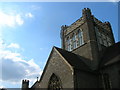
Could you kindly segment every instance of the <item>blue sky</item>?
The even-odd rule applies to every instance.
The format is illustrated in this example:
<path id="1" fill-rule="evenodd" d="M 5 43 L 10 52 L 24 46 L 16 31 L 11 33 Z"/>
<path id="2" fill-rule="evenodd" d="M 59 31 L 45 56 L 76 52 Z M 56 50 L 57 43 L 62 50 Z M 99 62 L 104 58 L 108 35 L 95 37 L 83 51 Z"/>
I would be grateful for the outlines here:
<path id="1" fill-rule="evenodd" d="M 60 32 L 62 24 L 63 25 L 70 25 L 82 16 L 82 9 L 87 7 L 91 9 L 93 15 L 97 18 L 103 22 L 108 21 L 111 23 L 115 38 L 116 42 L 118 42 L 118 7 L 116 2 L 103 2 L 105 3 L 99 2 L 88 2 L 90 3 L 82 2 L 61 2 L 57 3 L 53 2 L 46 3 L 38 2 L 18 2 L 14 3 L 10 2 L 2 3 L 1 1 L 0 6 L 0 55 L 1 53 L 0 60 L 0 65 L 2 62 L 1 70 L 2 68 L 2 80 L 0 80 L 1 84 L 0 83 L 0 87 L 13 88 L 17 88 L 21 87 L 21 80 L 27 78 L 25 79 L 30 79 L 31 83 L 31 84 L 36 80 L 37 76 L 41 77 L 40 76 L 53 46 L 61 47 Z"/>

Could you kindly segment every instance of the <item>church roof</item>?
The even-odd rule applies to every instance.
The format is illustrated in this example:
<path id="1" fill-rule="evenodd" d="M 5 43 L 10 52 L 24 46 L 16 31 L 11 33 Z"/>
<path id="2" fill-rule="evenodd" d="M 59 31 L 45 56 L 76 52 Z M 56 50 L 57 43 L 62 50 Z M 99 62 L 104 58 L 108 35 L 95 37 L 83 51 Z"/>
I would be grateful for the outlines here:
<path id="1" fill-rule="evenodd" d="M 57 47 L 55 47 L 56 49 L 65 59 L 72 67 L 76 69 L 80 69 L 86 71 L 90 71 L 91 72 L 92 71 L 89 66 L 88 66 L 86 62 L 85 63 L 85 60 L 82 59 L 83 58 L 71 52 L 67 51 L 63 49 L 61 49 Z M 87 60 L 86 61 L 88 61 L 89 64 L 90 62 L 90 60 Z"/>
<path id="2" fill-rule="evenodd" d="M 100 67 L 109 66 L 107 65 L 113 64 L 119 61 L 120 61 L 120 42 L 116 43 L 113 45 L 107 48 L 106 49 L 104 53 L 103 54 L 102 59 L 101 57 Z M 116 58 L 117 57 L 119 58 Z"/>
<path id="3" fill-rule="evenodd" d="M 61 54 L 59 55 L 62 56 L 64 59 L 65 60 L 71 65 L 73 69 L 78 69 L 84 71 L 93 72 L 92 69 L 90 69 L 88 65 L 85 63 L 83 59 L 81 59 L 81 57 L 73 53 L 60 48 L 53 46 L 55 47 L 53 47 L 48 59 L 43 71 L 43 72 L 39 81 L 41 81 L 43 77 L 49 63 L 50 59 L 52 56 L 52 55 L 56 49 L 57 53 Z M 89 59 L 88 61 L 90 61 Z"/>
<path id="4" fill-rule="evenodd" d="M 90 65 L 91 65 L 92 62 L 89 60 L 85 59 L 85 58 L 73 53 L 57 47 L 55 47 L 56 49 L 65 59 L 73 68 L 77 69 L 81 69 L 81 70 L 93 72 L 93 70 L 92 70 Z M 106 66 L 113 64 L 119 61 L 120 61 L 120 42 L 116 43 L 113 45 L 109 47 L 107 47 L 103 54 L 103 55 L 99 63 L 99 69 Z M 115 58 L 116 57 L 118 58 Z"/>

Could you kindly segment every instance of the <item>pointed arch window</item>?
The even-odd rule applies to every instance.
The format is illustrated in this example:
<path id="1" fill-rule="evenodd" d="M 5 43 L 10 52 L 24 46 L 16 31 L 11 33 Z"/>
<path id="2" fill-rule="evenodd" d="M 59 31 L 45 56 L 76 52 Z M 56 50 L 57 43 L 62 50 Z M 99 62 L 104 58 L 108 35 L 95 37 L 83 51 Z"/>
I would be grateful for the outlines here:
<path id="1" fill-rule="evenodd" d="M 62 90 L 62 87 L 60 78 L 58 77 L 54 74 L 52 74 L 52 77 L 51 75 L 50 80 L 48 86 L 48 90 Z"/>
<path id="2" fill-rule="evenodd" d="M 109 74 L 105 73 L 103 74 L 103 78 L 104 88 L 107 90 L 111 90 L 111 88 L 112 88 L 110 79 Z"/>
<path id="3" fill-rule="evenodd" d="M 73 34 L 73 35 L 72 39 L 73 43 L 72 47 L 73 45 L 73 49 L 77 48 L 76 36 L 76 34 Z"/>
<path id="4" fill-rule="evenodd" d="M 95 31 L 97 36 L 97 40 L 100 47 L 100 43 L 101 44 L 107 47 L 112 45 L 112 43 L 110 35 L 107 33 L 102 31 L 107 31 L 103 29 L 104 30 L 100 30 L 96 25 L 95 27 Z"/>
<path id="5" fill-rule="evenodd" d="M 84 44 L 83 36 L 83 32 L 84 31 L 80 30 L 78 32 L 78 46 L 80 46 Z"/>
<path id="6" fill-rule="evenodd" d="M 68 36 L 67 41 L 67 50 L 70 51 L 71 51 L 71 40 Z"/>

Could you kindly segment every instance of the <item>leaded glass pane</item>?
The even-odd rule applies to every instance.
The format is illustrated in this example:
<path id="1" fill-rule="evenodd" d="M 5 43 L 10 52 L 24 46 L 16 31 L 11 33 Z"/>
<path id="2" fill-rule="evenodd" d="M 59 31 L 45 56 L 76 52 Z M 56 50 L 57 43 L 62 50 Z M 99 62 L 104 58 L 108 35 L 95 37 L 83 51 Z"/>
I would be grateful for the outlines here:
<path id="1" fill-rule="evenodd" d="M 76 39 L 76 35 L 74 34 L 72 38 L 73 42 L 73 48 L 74 50 L 77 46 Z"/>
<path id="2" fill-rule="evenodd" d="M 99 38 L 98 36 L 100 44 L 102 44 L 102 40 L 100 36 Z"/>
<path id="3" fill-rule="evenodd" d="M 71 51 L 72 47 L 71 44 L 71 40 L 68 36 L 66 43 L 67 41 L 67 43 L 66 47 L 68 51 Z"/>
<path id="4" fill-rule="evenodd" d="M 84 44 L 83 36 L 83 32 L 80 30 L 79 29 L 78 36 L 79 40 L 78 41 L 78 45 L 80 46 Z"/>
<path id="5" fill-rule="evenodd" d="M 103 41 L 105 47 L 106 45 L 107 47 L 107 42 L 105 38 Z"/>
<path id="6" fill-rule="evenodd" d="M 48 90 L 62 90 L 61 80 L 54 74 L 53 74 L 50 79 L 48 87 Z"/>

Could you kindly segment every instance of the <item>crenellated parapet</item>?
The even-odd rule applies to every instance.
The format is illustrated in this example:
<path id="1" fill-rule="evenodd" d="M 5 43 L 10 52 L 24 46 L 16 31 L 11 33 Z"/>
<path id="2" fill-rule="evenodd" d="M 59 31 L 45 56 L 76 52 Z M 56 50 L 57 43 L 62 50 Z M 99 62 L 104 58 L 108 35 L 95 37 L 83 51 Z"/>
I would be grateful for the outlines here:
<path id="1" fill-rule="evenodd" d="M 29 87 L 29 80 L 25 80 L 27 79 L 23 80 L 22 81 L 22 90 L 27 90 Z"/>
<path id="2" fill-rule="evenodd" d="M 103 28 L 108 31 L 111 31 L 111 26 L 109 22 L 102 22 L 96 18 L 94 16 L 94 21 L 95 25 L 96 25 L 101 28 Z"/>
<path id="3" fill-rule="evenodd" d="M 67 27 L 64 31 L 65 36 L 66 35 L 70 33 L 75 30 L 75 29 L 79 27 L 86 22 L 82 19 L 84 18 L 82 16 L 81 18 L 77 20 L 69 26 L 67 26 Z"/>
<path id="4" fill-rule="evenodd" d="M 93 16 L 91 13 L 91 10 L 88 8 L 84 8 L 82 11 L 82 17 L 80 18 L 70 25 L 66 27 L 66 25 L 64 26 L 62 26 L 62 31 L 64 28 L 64 34 L 66 35 L 73 31 L 82 25 L 86 22 L 88 21 L 86 20 L 92 20 Z"/>
<path id="5" fill-rule="evenodd" d="M 86 19 L 90 18 L 92 14 L 90 9 L 88 8 L 84 8 L 82 11 L 82 16 L 85 17 L 86 17 Z"/>

